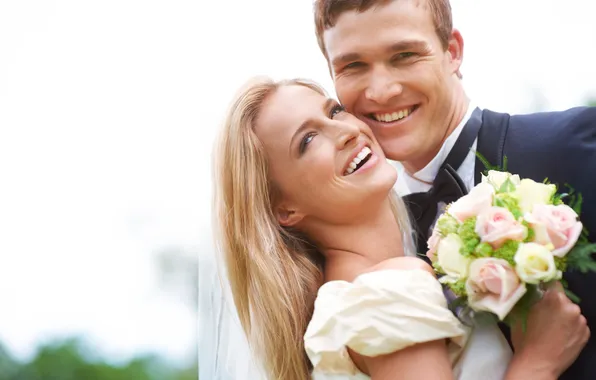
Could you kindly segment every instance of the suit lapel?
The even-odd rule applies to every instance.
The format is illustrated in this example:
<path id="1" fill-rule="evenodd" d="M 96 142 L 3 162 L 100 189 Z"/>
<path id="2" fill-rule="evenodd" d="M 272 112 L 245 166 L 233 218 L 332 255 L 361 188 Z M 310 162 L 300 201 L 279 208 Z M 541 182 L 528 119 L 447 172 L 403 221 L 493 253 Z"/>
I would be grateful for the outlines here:
<path id="1" fill-rule="evenodd" d="M 477 152 L 481 154 L 491 165 L 503 167 L 504 150 L 507 133 L 509 126 L 509 121 L 510 115 L 497 113 L 487 110 L 482 110 L 482 124 L 478 135 Z M 481 180 L 481 175 L 486 169 L 484 165 L 479 158 L 476 158 L 474 173 L 476 186 Z"/>

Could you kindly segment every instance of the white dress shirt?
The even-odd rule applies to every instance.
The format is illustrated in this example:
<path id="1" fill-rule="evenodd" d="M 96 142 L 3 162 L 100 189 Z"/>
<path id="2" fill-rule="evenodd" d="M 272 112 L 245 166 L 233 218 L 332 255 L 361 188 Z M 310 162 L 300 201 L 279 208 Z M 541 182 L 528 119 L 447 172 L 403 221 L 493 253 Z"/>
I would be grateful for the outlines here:
<path id="1" fill-rule="evenodd" d="M 465 125 L 470 118 L 473 111 L 477 106 L 471 101 L 466 113 L 461 121 L 454 131 L 448 136 L 437 155 L 422 169 L 412 175 L 407 172 L 401 163 L 394 161 L 389 161 L 398 169 L 398 179 L 394 188 L 401 197 L 412 193 L 429 191 L 436 176 L 441 166 L 455 144 Z M 474 187 L 474 183 L 475 153 L 477 145 L 477 139 L 475 139 L 472 148 L 457 171 L 457 172 L 466 186 L 468 191 Z"/>

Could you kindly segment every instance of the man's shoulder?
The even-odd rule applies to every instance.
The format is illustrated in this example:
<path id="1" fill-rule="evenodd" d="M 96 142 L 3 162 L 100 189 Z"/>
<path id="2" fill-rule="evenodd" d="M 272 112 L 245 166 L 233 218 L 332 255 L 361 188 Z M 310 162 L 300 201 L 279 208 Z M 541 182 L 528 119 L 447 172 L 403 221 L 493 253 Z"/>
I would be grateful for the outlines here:
<path id="1" fill-rule="evenodd" d="M 555 130 L 572 128 L 579 126 L 596 126 L 596 107 L 581 106 L 557 111 L 548 111 L 519 114 L 508 114 L 485 110 L 485 114 L 489 117 L 505 117 L 508 119 L 509 127 L 518 129 L 525 128 L 532 128 L 535 132 L 537 127 L 542 132 L 546 132 L 551 129 Z"/>
<path id="2" fill-rule="evenodd" d="M 596 123 L 596 107 L 580 106 L 558 111 L 549 111 L 521 114 L 511 115 L 510 121 L 514 123 L 532 123 L 539 122 L 547 126 L 563 126 L 575 124 Z"/>
<path id="3" fill-rule="evenodd" d="M 485 110 L 485 120 L 493 120 L 507 125 L 506 137 L 508 141 L 515 140 L 523 144 L 524 141 L 542 145 L 559 145 L 562 143 L 570 147 L 577 143 L 582 144 L 589 140 L 596 140 L 596 107 L 581 106 L 559 111 L 552 111 L 521 114 L 510 114 L 495 112 L 489 110 Z"/>

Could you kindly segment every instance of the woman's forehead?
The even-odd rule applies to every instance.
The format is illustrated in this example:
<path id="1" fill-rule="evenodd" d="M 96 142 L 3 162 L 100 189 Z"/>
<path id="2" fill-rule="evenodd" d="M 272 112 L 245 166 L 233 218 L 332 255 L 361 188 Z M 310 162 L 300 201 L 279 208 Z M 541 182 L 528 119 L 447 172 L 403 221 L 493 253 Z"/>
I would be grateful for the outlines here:
<path id="1" fill-rule="evenodd" d="M 277 89 L 265 102 L 255 126 L 255 132 L 259 135 L 266 135 L 272 133 L 292 136 L 299 127 L 307 120 L 321 115 L 323 106 L 327 98 L 316 91 L 308 87 L 300 85 L 285 85 Z"/>

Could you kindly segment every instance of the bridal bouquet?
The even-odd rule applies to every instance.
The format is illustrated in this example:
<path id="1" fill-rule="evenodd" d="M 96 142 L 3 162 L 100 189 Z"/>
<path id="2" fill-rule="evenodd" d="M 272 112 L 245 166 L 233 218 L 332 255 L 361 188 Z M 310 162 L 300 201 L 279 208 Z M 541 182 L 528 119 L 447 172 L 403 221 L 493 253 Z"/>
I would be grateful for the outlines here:
<path id="1" fill-rule="evenodd" d="M 440 281 L 447 286 L 459 297 L 455 303 L 477 312 L 487 312 L 507 322 L 513 311 L 518 315 L 517 311 L 527 310 L 538 292 L 550 283 L 561 279 L 563 271 L 573 268 L 584 272 L 596 269 L 596 264 L 590 254 L 596 250 L 596 245 L 588 243 L 586 233 L 578 216 L 581 205 L 581 194 L 558 194 L 556 185 L 536 182 L 504 171 L 489 170 L 480 183 L 465 196 L 447 206 L 446 211 L 438 220 L 428 241 L 428 255 L 440 277 Z M 569 206 L 563 203 L 564 197 L 570 197 Z"/>

